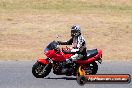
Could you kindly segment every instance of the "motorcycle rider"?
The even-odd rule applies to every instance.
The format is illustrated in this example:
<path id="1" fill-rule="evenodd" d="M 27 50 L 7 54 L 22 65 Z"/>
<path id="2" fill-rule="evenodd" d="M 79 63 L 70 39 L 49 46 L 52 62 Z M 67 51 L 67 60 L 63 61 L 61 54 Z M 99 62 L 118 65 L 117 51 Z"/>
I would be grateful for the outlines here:
<path id="1" fill-rule="evenodd" d="M 67 65 L 68 63 L 72 63 L 74 61 L 81 59 L 87 55 L 86 50 L 86 44 L 85 40 L 81 34 L 81 30 L 79 25 L 73 25 L 71 28 L 71 39 L 65 42 L 59 41 L 58 40 L 59 45 L 73 45 L 73 48 L 71 50 L 67 51 L 65 51 L 63 50 L 64 53 L 71 53 L 75 55 L 71 56 L 68 60 L 67 58 L 66 61 Z"/>

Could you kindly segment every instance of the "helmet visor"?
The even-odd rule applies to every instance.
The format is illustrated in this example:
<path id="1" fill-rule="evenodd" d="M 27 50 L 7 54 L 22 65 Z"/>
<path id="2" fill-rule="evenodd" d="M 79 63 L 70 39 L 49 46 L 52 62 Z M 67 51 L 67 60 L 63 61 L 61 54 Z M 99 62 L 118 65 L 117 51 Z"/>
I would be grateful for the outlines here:
<path id="1" fill-rule="evenodd" d="M 71 30 L 71 36 L 75 36 L 77 32 L 76 30 Z"/>

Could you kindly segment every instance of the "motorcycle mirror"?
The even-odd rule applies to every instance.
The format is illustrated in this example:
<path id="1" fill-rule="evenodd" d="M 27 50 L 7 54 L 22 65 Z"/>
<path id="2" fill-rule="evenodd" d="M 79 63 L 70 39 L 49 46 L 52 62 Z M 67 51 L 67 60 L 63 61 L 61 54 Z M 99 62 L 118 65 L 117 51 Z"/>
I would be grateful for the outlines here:
<path id="1" fill-rule="evenodd" d="M 56 35 L 58 36 L 56 38 L 62 37 L 60 35 Z"/>

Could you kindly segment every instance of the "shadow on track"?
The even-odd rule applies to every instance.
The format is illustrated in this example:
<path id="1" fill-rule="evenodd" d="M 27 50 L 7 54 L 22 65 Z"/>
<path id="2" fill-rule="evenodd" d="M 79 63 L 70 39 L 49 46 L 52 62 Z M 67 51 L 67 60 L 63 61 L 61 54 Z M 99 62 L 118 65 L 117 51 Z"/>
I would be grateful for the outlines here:
<path id="1" fill-rule="evenodd" d="M 55 78 L 51 78 L 49 77 L 44 79 L 53 79 L 58 80 L 58 79 L 71 80 L 76 80 L 76 78 L 70 77 L 72 78 L 67 77 Z"/>

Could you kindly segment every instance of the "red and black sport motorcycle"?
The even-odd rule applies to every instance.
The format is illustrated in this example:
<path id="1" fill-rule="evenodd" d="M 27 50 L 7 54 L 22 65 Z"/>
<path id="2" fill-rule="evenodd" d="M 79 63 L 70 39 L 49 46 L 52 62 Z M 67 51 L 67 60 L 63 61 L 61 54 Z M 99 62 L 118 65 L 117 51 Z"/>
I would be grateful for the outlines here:
<path id="1" fill-rule="evenodd" d="M 45 47 L 44 53 L 47 57 L 46 59 L 42 58 L 39 58 L 35 64 L 33 65 L 32 70 L 33 75 L 37 78 L 43 78 L 47 76 L 51 71 L 51 69 L 53 69 L 53 73 L 57 75 L 61 75 L 72 76 L 72 75 L 77 76 L 87 74 L 96 74 L 98 70 L 98 64 L 96 62 L 97 60 L 100 64 L 102 61 L 102 50 L 92 49 L 94 50 L 87 50 L 87 56 L 80 60 L 78 60 L 72 63 L 67 64 L 66 65 L 65 60 L 73 55 L 74 54 L 67 54 L 63 53 L 61 49 L 59 47 L 59 53 L 58 51 L 57 53 L 55 49 L 58 44 L 56 41 L 51 42 L 46 48 Z M 69 50 L 69 48 L 65 48 L 65 50 Z M 64 69 L 67 69 L 65 72 Z"/>

